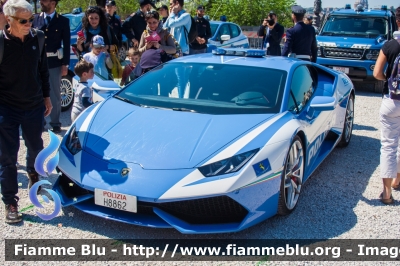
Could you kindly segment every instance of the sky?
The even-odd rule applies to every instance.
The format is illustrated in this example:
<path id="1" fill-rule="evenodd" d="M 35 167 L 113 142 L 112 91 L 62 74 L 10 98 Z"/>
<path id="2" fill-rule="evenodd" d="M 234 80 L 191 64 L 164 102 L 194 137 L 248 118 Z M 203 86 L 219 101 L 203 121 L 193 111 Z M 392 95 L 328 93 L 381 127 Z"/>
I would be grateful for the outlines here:
<path id="1" fill-rule="evenodd" d="M 328 7 L 344 7 L 346 3 L 347 4 L 351 4 L 353 7 L 355 0 L 350 1 L 346 0 L 321 0 L 322 2 L 322 6 L 323 8 Z M 387 5 L 388 7 L 392 6 L 396 7 L 400 6 L 400 1 L 398 0 L 368 0 L 369 7 L 379 7 L 382 5 Z M 314 5 L 314 0 L 296 0 L 297 4 L 302 6 L 303 7 L 313 7 Z"/>

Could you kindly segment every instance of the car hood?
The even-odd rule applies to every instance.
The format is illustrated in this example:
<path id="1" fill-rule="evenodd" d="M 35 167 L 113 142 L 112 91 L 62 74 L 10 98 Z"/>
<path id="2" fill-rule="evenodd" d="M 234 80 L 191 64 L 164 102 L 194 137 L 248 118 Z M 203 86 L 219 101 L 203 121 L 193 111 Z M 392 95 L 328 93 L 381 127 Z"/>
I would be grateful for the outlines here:
<path id="1" fill-rule="evenodd" d="M 229 115 L 212 115 L 177 111 L 139 107 L 110 97 L 92 112 L 96 112 L 91 121 L 85 121 L 84 124 L 91 123 L 86 130 L 83 145 L 83 149 L 94 156 L 107 160 L 115 160 L 139 164 L 145 169 L 175 169 L 192 168 L 197 166 L 216 153 L 222 148 L 252 128 L 271 118 L 275 114 Z M 82 133 L 83 129 L 76 128 Z"/>
<path id="2" fill-rule="evenodd" d="M 319 45 L 322 46 L 331 46 L 329 45 L 334 44 L 339 48 L 361 48 L 359 47 L 355 47 L 358 46 L 367 46 L 367 48 L 372 49 L 380 49 L 385 41 L 381 37 L 373 38 L 368 38 L 350 37 L 328 36 L 318 36 L 317 39 Z"/>

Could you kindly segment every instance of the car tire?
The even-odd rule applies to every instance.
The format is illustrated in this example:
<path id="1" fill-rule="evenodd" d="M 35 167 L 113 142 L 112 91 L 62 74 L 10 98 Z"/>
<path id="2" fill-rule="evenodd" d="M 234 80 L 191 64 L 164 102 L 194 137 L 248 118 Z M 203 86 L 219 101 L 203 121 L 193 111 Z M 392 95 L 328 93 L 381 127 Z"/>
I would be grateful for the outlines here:
<path id="1" fill-rule="evenodd" d="M 342 134 L 341 139 L 338 145 L 340 147 L 345 147 L 349 145 L 351 139 L 353 126 L 354 118 L 354 95 L 350 94 L 348 102 L 346 109 L 345 119 Z"/>
<path id="2" fill-rule="evenodd" d="M 67 76 L 63 76 L 61 80 L 60 92 L 61 96 L 61 110 L 62 112 L 66 111 L 72 106 L 74 98 L 74 95 L 72 83 L 72 77 L 69 75 L 65 75 Z"/>
<path id="3" fill-rule="evenodd" d="M 305 164 L 305 154 L 303 144 L 299 136 L 295 136 L 291 144 L 285 159 L 284 168 L 282 173 L 280 191 L 279 199 L 278 204 L 278 209 L 277 213 L 280 215 L 286 215 L 291 213 L 295 208 L 299 199 L 300 193 L 302 187 L 304 174 Z"/>
<path id="4" fill-rule="evenodd" d="M 126 43 L 123 43 L 118 52 L 118 57 L 120 62 L 124 62 L 126 59 L 128 50 L 127 45 Z"/>

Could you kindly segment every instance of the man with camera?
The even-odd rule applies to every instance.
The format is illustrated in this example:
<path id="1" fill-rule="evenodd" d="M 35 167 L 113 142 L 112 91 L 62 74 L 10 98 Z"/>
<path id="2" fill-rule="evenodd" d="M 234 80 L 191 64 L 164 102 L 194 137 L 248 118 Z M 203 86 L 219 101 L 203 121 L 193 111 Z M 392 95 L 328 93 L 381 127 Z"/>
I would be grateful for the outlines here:
<path id="1" fill-rule="evenodd" d="M 268 15 L 264 20 L 258 31 L 258 36 L 263 36 L 263 42 L 262 49 L 266 49 L 268 55 L 279 56 L 281 55 L 281 50 L 280 43 L 282 39 L 284 32 L 284 27 L 277 22 L 277 18 L 276 14 L 271 10 Z"/>

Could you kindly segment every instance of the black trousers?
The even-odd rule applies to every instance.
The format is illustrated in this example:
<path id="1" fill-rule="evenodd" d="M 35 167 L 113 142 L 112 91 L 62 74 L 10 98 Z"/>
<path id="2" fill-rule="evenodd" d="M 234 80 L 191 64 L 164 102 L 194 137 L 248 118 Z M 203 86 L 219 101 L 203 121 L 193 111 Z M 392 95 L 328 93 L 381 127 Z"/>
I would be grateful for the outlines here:
<path id="1" fill-rule="evenodd" d="M 42 131 L 44 120 L 43 114 L 45 109 L 44 105 L 33 110 L 21 110 L 17 108 L 8 106 L 0 105 L 0 180 L 2 199 L 5 204 L 10 204 L 18 201 L 20 199 L 17 197 L 18 189 L 17 170 L 16 166 L 18 153 L 20 145 L 19 132 L 19 127 L 21 126 L 26 147 L 27 147 L 26 164 L 27 169 L 34 169 L 34 163 L 38 154 L 43 148 Z"/>

